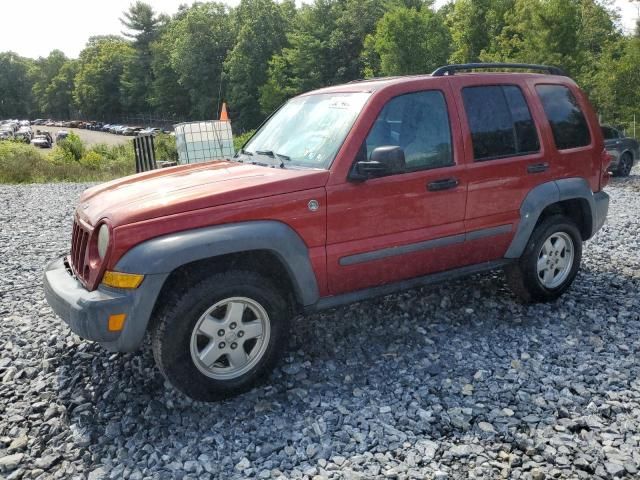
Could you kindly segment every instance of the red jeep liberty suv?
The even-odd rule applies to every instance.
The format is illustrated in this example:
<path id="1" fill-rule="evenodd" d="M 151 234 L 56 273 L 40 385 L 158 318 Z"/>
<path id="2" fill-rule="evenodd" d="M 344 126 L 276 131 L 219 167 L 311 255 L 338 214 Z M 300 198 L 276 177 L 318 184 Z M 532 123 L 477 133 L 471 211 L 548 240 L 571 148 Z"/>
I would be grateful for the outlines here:
<path id="1" fill-rule="evenodd" d="M 56 313 L 81 337 L 101 343 L 111 351 L 134 351 L 149 331 L 157 366 L 174 386 L 194 399 L 209 401 L 240 393 L 266 377 L 286 343 L 289 319 L 296 314 L 330 308 L 375 296 L 492 269 L 504 269 L 514 293 L 525 302 L 553 301 L 570 287 L 581 264 L 582 244 L 603 226 L 610 198 L 602 190 L 607 182 L 609 161 L 598 120 L 584 93 L 557 67 L 508 64 L 470 64 L 443 67 L 428 75 L 375 79 L 320 89 L 293 98 L 272 115 L 231 161 L 222 160 L 152 171 L 92 187 L 83 194 L 75 213 L 70 254 L 47 265 L 44 279 L 46 298 Z M 512 73 L 519 68 L 542 73 Z"/>

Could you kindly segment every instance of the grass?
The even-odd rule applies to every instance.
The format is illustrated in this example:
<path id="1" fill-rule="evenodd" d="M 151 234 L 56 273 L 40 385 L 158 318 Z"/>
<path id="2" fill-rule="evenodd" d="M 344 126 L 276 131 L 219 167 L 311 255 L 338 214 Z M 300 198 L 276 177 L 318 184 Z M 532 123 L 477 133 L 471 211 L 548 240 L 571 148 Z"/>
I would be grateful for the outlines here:
<path id="1" fill-rule="evenodd" d="M 52 150 L 45 151 L 31 145 L 12 141 L 0 141 L 0 183 L 88 182 L 98 182 L 111 180 L 135 173 L 135 157 L 132 142 L 115 146 L 97 144 L 89 147 L 76 134 L 71 133 L 67 138 L 58 142 Z M 167 135 L 158 135 L 155 139 L 156 159 L 177 161 L 178 157 L 174 137 Z M 250 131 L 233 139 L 237 151 L 254 132 Z"/>

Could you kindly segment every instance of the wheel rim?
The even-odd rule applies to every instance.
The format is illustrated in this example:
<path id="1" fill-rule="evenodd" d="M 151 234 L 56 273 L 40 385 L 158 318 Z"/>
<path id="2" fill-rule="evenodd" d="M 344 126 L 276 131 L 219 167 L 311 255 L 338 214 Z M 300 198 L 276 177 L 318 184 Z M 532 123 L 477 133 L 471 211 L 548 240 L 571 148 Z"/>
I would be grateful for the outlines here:
<path id="1" fill-rule="evenodd" d="M 542 246 L 538 255 L 537 268 L 538 279 L 545 288 L 552 289 L 559 287 L 568 277 L 572 269 L 574 258 L 574 246 L 572 238 L 566 232 L 556 232 L 549 236 Z"/>
<path id="2" fill-rule="evenodd" d="M 623 175 L 626 176 L 630 174 L 632 167 L 632 163 L 628 155 L 625 155 L 622 159 L 622 165 L 621 170 Z"/>
<path id="3" fill-rule="evenodd" d="M 257 302 L 247 297 L 232 297 L 220 301 L 206 310 L 196 323 L 192 332 L 190 344 L 191 357 L 198 370 L 208 377 L 218 380 L 226 380 L 236 378 L 250 371 L 260 360 L 263 356 L 269 343 L 270 333 L 270 321 L 266 310 Z"/>

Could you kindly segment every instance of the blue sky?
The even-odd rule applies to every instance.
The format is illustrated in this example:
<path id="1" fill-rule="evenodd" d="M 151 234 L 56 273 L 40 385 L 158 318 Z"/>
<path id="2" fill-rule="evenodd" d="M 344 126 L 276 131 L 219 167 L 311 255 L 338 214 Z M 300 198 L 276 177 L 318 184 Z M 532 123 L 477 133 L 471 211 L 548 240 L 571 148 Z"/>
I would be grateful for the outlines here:
<path id="1" fill-rule="evenodd" d="M 59 49 L 71 57 L 76 57 L 90 36 L 96 35 L 120 33 L 122 29 L 118 19 L 130 4 L 132 0 L 1 0 L 2 6 L 0 17 L 0 51 L 13 51 L 21 55 L 34 58 L 47 55 L 52 49 Z M 620 11 L 623 27 L 628 32 L 632 32 L 637 16 L 637 8 L 628 0 L 613 0 Z M 176 12 L 180 4 L 191 3 L 191 0 L 148 0 L 157 11 L 170 14 Z M 236 5 L 239 0 L 225 0 L 228 5 Z M 437 6 L 444 3 L 448 0 L 436 0 Z"/>

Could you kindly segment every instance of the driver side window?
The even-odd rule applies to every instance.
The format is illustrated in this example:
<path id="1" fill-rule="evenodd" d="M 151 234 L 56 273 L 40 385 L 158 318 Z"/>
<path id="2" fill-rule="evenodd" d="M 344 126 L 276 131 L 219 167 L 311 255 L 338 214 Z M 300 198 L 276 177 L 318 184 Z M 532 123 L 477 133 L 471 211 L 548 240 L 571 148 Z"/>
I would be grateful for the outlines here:
<path id="1" fill-rule="evenodd" d="M 393 98 L 383 108 L 371 129 L 362 148 L 366 151 L 366 157 L 369 161 L 374 149 L 383 146 L 398 146 L 402 148 L 405 154 L 406 172 L 450 166 L 454 164 L 452 149 L 450 125 L 446 102 L 442 92 L 434 90 L 407 94 Z"/>

